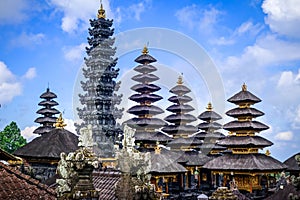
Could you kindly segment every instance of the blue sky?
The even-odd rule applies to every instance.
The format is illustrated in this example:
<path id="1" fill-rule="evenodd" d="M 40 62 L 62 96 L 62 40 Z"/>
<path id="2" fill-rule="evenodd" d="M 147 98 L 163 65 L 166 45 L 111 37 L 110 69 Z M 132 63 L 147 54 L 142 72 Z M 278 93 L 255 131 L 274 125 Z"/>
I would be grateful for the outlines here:
<path id="1" fill-rule="evenodd" d="M 140 49 L 148 42 L 151 54 L 157 59 L 160 72 L 163 100 L 159 105 L 163 108 L 171 103 L 167 102 L 169 87 L 175 85 L 178 74 L 183 73 L 186 84 L 191 87 L 196 116 L 203 112 L 209 100 L 215 102 L 217 111 L 221 114 L 234 106 L 224 101 L 240 90 L 244 82 L 248 85 L 248 89 L 263 100 L 256 107 L 266 113 L 259 119 L 271 128 L 260 134 L 275 143 L 270 149 L 272 156 L 282 161 L 300 150 L 300 64 L 300 2 L 293 0 L 234 0 L 230 1 L 204 0 L 162 1 L 147 0 L 139 1 L 102 0 L 108 17 L 114 19 L 117 48 L 121 49 L 118 53 L 119 57 L 120 79 L 127 89 L 134 83 L 129 80 L 132 75 L 131 69 L 136 65 L 133 61 L 140 53 Z M 12 0 L 8 1 L 0 1 L 0 104 L 0 128 L 2 129 L 12 121 L 16 121 L 26 138 L 32 138 L 32 131 L 38 124 L 33 123 L 37 115 L 39 97 L 48 87 L 58 95 L 59 110 L 64 112 L 64 116 L 69 124 L 69 129 L 73 130 L 72 124 L 76 117 L 73 104 L 77 95 L 78 85 L 87 37 L 88 19 L 95 17 L 99 6 L 99 0 Z M 152 39 L 148 33 L 154 30 L 162 34 L 162 41 L 158 41 L 158 36 L 154 34 Z M 125 109 L 130 105 L 125 92 L 123 102 Z M 216 88 L 221 95 L 216 99 L 211 88 Z M 183 38 L 164 44 L 167 39 L 175 38 L 179 35 Z M 203 62 L 202 68 L 196 65 L 197 77 L 192 69 L 196 64 Z M 131 37 L 129 42 L 124 41 L 124 35 Z M 185 51 L 175 52 L 178 45 Z M 232 119 L 224 117 L 224 124 Z M 195 62 L 190 60 L 198 56 L 199 60 Z M 199 49 L 192 48 L 194 43 Z M 164 36 L 170 32 L 170 38 Z M 221 86 L 216 84 L 222 81 Z M 165 75 L 170 72 L 170 76 Z"/>

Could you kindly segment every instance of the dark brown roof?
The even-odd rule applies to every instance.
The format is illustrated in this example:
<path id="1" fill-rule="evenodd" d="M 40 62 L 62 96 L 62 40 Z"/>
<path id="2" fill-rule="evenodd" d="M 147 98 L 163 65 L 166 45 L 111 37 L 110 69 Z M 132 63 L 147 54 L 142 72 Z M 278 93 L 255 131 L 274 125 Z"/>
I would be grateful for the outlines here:
<path id="1" fill-rule="evenodd" d="M 208 143 L 204 143 L 197 148 L 201 149 L 199 150 L 204 152 L 206 153 L 210 153 L 206 151 L 211 150 L 226 150 L 227 148 L 223 146 L 217 145 L 219 144 Z"/>
<path id="2" fill-rule="evenodd" d="M 141 55 L 135 59 L 135 62 L 137 62 L 141 64 L 156 62 L 157 60 L 150 55 L 148 54 L 143 54 Z"/>
<path id="3" fill-rule="evenodd" d="M 161 128 L 161 127 L 166 125 L 166 122 L 158 118 L 140 118 L 137 117 L 130 119 L 123 123 L 129 124 L 127 125 L 133 128 L 139 129 L 145 127 L 157 129 L 155 128 Z"/>
<path id="4" fill-rule="evenodd" d="M 157 70 L 157 68 L 151 65 L 139 65 L 135 67 L 134 70 L 141 73 L 149 73 L 153 72 Z"/>
<path id="5" fill-rule="evenodd" d="M 54 115 L 60 113 L 57 109 L 53 108 L 43 108 L 39 109 L 36 113 L 39 114 L 43 114 L 41 115 L 48 114 Z"/>
<path id="6" fill-rule="evenodd" d="M 172 114 L 168 116 L 163 120 L 170 122 L 171 123 L 177 123 L 175 124 L 183 123 L 187 123 L 192 122 L 197 120 L 197 118 L 190 114 Z"/>
<path id="7" fill-rule="evenodd" d="M 133 86 L 132 85 L 131 89 L 138 92 L 150 93 L 152 92 L 159 91 L 161 88 L 159 86 L 152 84 L 137 84 Z"/>
<path id="8" fill-rule="evenodd" d="M 154 105 L 137 105 L 135 106 L 134 106 L 128 109 L 128 113 L 130 113 L 136 115 L 143 115 L 147 114 L 154 115 L 163 113 L 164 111 L 160 108 Z"/>
<path id="9" fill-rule="evenodd" d="M 236 94 L 227 100 L 230 102 L 236 104 L 250 102 L 254 104 L 255 103 L 257 103 L 261 101 L 261 99 L 260 99 L 256 96 L 250 92 L 246 90 L 247 91 L 241 91 Z"/>
<path id="10" fill-rule="evenodd" d="M 236 108 L 232 109 L 226 112 L 227 115 L 233 117 L 247 116 L 258 117 L 264 115 L 264 113 L 263 112 L 258 110 L 254 108 Z"/>
<path id="11" fill-rule="evenodd" d="M 59 104 L 55 101 L 53 100 L 44 100 L 42 101 L 37 105 L 42 106 L 48 106 L 46 105 L 51 106 L 55 106 Z"/>
<path id="12" fill-rule="evenodd" d="M 184 95 L 182 96 L 172 96 L 169 98 L 167 99 L 171 102 L 176 103 L 181 103 L 179 104 L 186 103 L 192 101 L 192 98 L 188 96 Z"/>
<path id="13" fill-rule="evenodd" d="M 170 89 L 170 92 L 178 95 L 183 95 L 192 91 L 187 87 L 183 85 L 178 85 L 174 86 L 174 87 Z"/>
<path id="14" fill-rule="evenodd" d="M 223 125 L 223 127 L 225 130 L 232 131 L 245 130 L 249 130 L 260 131 L 265 130 L 269 128 L 268 126 L 260 122 L 256 121 L 239 121 L 235 120 Z"/>
<path id="15" fill-rule="evenodd" d="M 186 172 L 187 170 L 181 165 L 176 162 L 169 156 L 165 154 L 156 154 L 155 152 L 151 152 L 151 160 L 150 173 L 160 173 L 164 174 L 173 173 L 177 173 Z"/>
<path id="16" fill-rule="evenodd" d="M 186 151 L 188 152 L 184 152 L 181 157 L 181 160 L 187 160 L 186 164 L 185 162 L 184 165 L 187 166 L 202 166 L 206 163 L 212 159 L 212 158 L 202 153 L 200 153 L 196 151 Z"/>
<path id="17" fill-rule="evenodd" d="M 183 104 L 175 104 L 170 106 L 165 110 L 167 110 L 174 113 L 186 113 L 194 110 L 194 108 L 192 106 Z"/>
<path id="18" fill-rule="evenodd" d="M 202 141 L 198 139 L 193 137 L 189 137 L 185 138 L 179 137 L 180 138 L 176 138 L 172 140 L 172 141 L 168 143 L 168 146 L 186 145 L 201 145 L 203 142 Z"/>
<path id="19" fill-rule="evenodd" d="M 219 139 L 223 138 L 226 136 L 222 133 L 218 132 L 207 132 L 209 133 L 205 132 L 200 132 L 196 134 L 192 137 L 194 137 L 204 140 L 207 138 L 208 139 L 212 138 Z"/>
<path id="20" fill-rule="evenodd" d="M 167 136 L 167 135 L 160 132 L 148 133 L 150 132 L 136 132 L 135 135 L 135 140 L 138 141 L 151 141 L 155 142 L 157 141 L 162 142 L 171 141 L 172 139 L 171 137 Z"/>
<path id="21" fill-rule="evenodd" d="M 216 122 L 202 122 L 204 123 L 200 123 L 198 126 L 198 128 L 202 130 L 206 130 L 206 131 L 210 129 L 210 130 L 214 130 L 221 129 L 222 127 L 222 125 Z"/>
<path id="22" fill-rule="evenodd" d="M 170 134 L 176 135 L 177 134 L 192 134 L 198 131 L 198 130 L 195 126 L 191 125 L 169 125 L 162 128 L 162 131 L 167 133 Z"/>
<path id="23" fill-rule="evenodd" d="M 38 199 L 42 199 L 47 200 L 56 199 L 56 194 L 54 190 L 41 183 L 37 180 L 30 177 L 30 176 L 26 175 L 15 169 L 0 162 L 0 199 L 3 200 L 32 199 L 33 200 Z"/>
<path id="24" fill-rule="evenodd" d="M 48 99 L 57 98 L 57 95 L 55 93 L 51 92 L 49 88 L 47 88 L 46 92 L 41 95 L 40 98 Z"/>
<path id="25" fill-rule="evenodd" d="M 133 75 L 132 80 L 142 83 L 148 82 L 152 82 L 160 79 L 155 75 L 153 74 L 139 74 L 134 76 Z"/>
<path id="26" fill-rule="evenodd" d="M 121 178 L 121 173 L 116 171 L 101 171 L 99 172 L 94 172 L 93 175 L 93 180 L 94 186 L 99 192 L 99 200 L 117 200 L 116 196 L 115 195 L 115 191 L 116 185 Z"/>
<path id="27" fill-rule="evenodd" d="M 139 103 L 142 102 L 153 102 L 151 103 L 158 101 L 162 99 L 162 97 L 158 95 L 154 94 L 149 94 L 145 93 L 147 94 L 133 94 L 133 95 L 129 97 L 129 99 Z"/>
<path id="28" fill-rule="evenodd" d="M 262 137 L 258 136 L 228 136 L 218 142 L 218 144 L 223 146 L 230 147 L 243 147 L 241 146 L 250 147 L 256 147 L 260 148 L 270 146 L 274 144 L 270 141 Z"/>
<path id="29" fill-rule="evenodd" d="M 213 111 L 206 111 L 202 113 L 197 117 L 202 120 L 207 121 L 213 120 L 213 121 L 222 119 L 222 117 L 220 115 Z"/>
<path id="30" fill-rule="evenodd" d="M 285 165 L 279 161 L 271 157 L 264 154 L 256 153 L 258 154 L 224 154 L 223 156 L 217 157 L 207 163 L 203 166 L 203 168 L 207 168 L 213 170 L 222 170 L 229 171 L 227 170 L 246 171 L 280 171 L 286 169 Z"/>
<path id="31" fill-rule="evenodd" d="M 1 160 L 6 161 L 10 161 L 8 160 L 15 161 L 20 161 L 20 158 L 18 158 L 15 156 L 5 151 L 0 148 L 0 162 Z"/>
<path id="32" fill-rule="evenodd" d="M 60 157 L 60 153 L 63 152 L 67 153 L 75 151 L 78 147 L 78 136 L 77 136 L 69 131 L 64 129 L 58 129 L 56 128 L 51 131 L 36 138 L 29 143 L 14 152 L 15 153 L 13 154 L 21 157 L 42 158 L 52 158 L 59 159 Z"/>
<path id="33" fill-rule="evenodd" d="M 298 165 L 296 160 L 295 157 L 296 155 L 300 155 L 300 151 L 299 153 L 297 153 L 292 156 L 286 160 L 284 162 L 285 165 L 287 165 L 287 171 L 300 171 L 299 165 Z"/>

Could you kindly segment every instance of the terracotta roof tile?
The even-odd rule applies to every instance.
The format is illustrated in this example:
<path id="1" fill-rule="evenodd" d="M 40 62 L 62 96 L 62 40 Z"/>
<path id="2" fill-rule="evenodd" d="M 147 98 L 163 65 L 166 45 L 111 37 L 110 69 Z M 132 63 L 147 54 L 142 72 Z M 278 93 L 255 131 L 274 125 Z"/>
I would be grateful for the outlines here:
<path id="1" fill-rule="evenodd" d="M 0 162 L 0 199 L 2 200 L 33 199 L 43 199 L 47 200 L 56 199 L 56 194 L 54 190 L 50 188 L 36 180 L 27 175 L 26 175 L 15 169 Z"/>
<path id="2" fill-rule="evenodd" d="M 116 196 L 115 195 L 115 191 L 116 185 L 121 178 L 121 173 L 116 171 L 100 171 L 102 172 L 97 172 L 93 173 L 93 179 L 94 187 L 99 191 L 100 197 L 99 195 L 99 200 L 117 200 Z"/>

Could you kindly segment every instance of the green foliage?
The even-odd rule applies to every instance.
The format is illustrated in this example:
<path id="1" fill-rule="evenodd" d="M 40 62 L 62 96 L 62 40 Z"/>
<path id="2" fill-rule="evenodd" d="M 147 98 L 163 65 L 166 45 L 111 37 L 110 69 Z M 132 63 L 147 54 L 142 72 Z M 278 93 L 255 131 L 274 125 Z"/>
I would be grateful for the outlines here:
<path id="1" fill-rule="evenodd" d="M 26 141 L 21 134 L 21 132 L 16 123 L 17 122 L 11 122 L 10 124 L 5 127 L 3 131 L 0 132 L 0 148 L 5 151 L 9 153 L 12 153 L 19 148 L 23 146 L 27 143 Z"/>

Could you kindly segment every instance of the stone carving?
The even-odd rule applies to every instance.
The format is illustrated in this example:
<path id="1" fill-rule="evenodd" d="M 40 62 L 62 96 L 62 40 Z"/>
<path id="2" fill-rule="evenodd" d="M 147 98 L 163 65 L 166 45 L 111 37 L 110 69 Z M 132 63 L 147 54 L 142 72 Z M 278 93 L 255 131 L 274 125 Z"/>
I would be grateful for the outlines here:
<path id="1" fill-rule="evenodd" d="M 79 141 L 78 146 L 81 147 L 93 147 L 95 143 L 94 144 L 92 132 L 92 127 L 93 126 L 89 125 L 86 127 L 88 128 L 84 127 L 80 129 Z"/>

